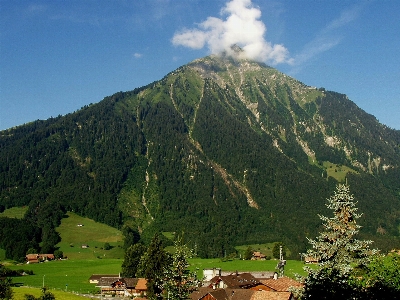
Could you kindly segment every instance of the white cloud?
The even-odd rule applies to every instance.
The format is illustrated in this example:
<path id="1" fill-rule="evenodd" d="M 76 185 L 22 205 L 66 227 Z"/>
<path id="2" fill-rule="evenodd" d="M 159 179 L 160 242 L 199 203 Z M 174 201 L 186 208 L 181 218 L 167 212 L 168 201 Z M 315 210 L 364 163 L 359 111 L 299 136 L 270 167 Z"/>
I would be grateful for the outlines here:
<path id="1" fill-rule="evenodd" d="M 260 22 L 261 13 L 260 9 L 254 6 L 250 0 L 230 0 L 221 11 L 222 16 L 227 15 L 226 19 L 222 19 L 213 17 L 209 17 L 203 22 L 199 24 L 197 29 L 184 29 L 173 36 L 172 43 L 177 46 L 178 45 L 194 49 L 200 49 L 207 46 L 211 53 L 215 54 L 219 54 L 223 52 L 230 54 L 234 53 L 231 47 L 236 44 L 244 50 L 243 55 L 248 58 L 260 61 L 269 62 L 273 64 L 284 63 L 290 63 L 289 52 L 284 46 L 279 44 L 274 45 L 264 39 L 267 28 L 261 20 Z"/>
<path id="2" fill-rule="evenodd" d="M 139 53 L 135 53 L 132 55 L 136 58 L 140 58 L 144 55 L 140 53 Z"/>

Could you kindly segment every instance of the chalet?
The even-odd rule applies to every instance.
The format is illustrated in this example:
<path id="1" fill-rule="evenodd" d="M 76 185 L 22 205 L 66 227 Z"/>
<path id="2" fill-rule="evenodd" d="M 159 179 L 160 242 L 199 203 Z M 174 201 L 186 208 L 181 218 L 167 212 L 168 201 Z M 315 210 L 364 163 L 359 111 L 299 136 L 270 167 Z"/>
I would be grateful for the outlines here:
<path id="1" fill-rule="evenodd" d="M 277 278 L 276 273 L 274 272 L 231 273 L 228 275 L 219 275 L 225 273 L 218 269 L 212 272 L 219 274 L 213 277 L 205 286 L 199 288 L 190 295 L 190 300 L 294 300 L 293 294 L 289 291 L 290 287 L 300 287 L 303 285 L 288 277 Z"/>
<path id="2" fill-rule="evenodd" d="M 260 252 L 258 251 L 257 251 L 253 252 L 253 254 L 251 260 L 266 260 L 266 256 Z"/>
<path id="3" fill-rule="evenodd" d="M 39 263 L 39 258 L 38 254 L 27 254 L 26 257 L 27 264 Z"/>
<path id="4" fill-rule="evenodd" d="M 55 258 L 54 254 L 27 254 L 26 257 L 27 264 L 38 263 L 40 262 L 54 260 Z"/>
<path id="5" fill-rule="evenodd" d="M 94 274 L 89 278 L 89 282 L 92 283 L 98 284 L 97 283 L 99 282 L 100 278 L 105 277 L 119 277 L 119 274 Z"/>
<path id="6" fill-rule="evenodd" d="M 249 289 L 256 286 L 260 285 L 260 282 L 253 276 L 249 273 L 235 273 L 225 276 L 217 276 L 211 279 L 210 283 L 208 287 L 211 288 L 215 289 L 220 288 L 224 289 L 226 288 Z"/>
<path id="7" fill-rule="evenodd" d="M 190 295 L 190 300 L 295 300 L 291 292 L 281 292 L 263 291 L 259 291 L 243 289 L 216 289 L 216 290 L 204 288 L 200 288 L 198 291 L 194 292 Z"/>
<path id="8" fill-rule="evenodd" d="M 101 295 L 120 296 L 136 297 L 145 295 L 147 291 L 147 280 L 143 278 L 132 278 L 110 277 L 101 277 L 98 282 L 97 287 L 100 287 L 101 291 Z"/>

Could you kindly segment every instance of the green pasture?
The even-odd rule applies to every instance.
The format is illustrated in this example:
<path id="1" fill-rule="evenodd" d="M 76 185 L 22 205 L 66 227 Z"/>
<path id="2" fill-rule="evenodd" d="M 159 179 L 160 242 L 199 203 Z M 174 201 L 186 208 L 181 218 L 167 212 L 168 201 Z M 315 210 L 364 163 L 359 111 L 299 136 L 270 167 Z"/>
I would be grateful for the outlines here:
<path id="1" fill-rule="evenodd" d="M 93 294 L 98 292 L 98 288 L 93 284 L 89 284 L 89 279 L 92 274 L 119 274 L 121 270 L 122 259 L 88 259 L 84 260 L 73 260 L 51 261 L 46 263 L 17 265 L 7 265 L 8 268 L 16 270 L 21 269 L 33 271 L 34 275 L 22 276 L 13 278 L 13 282 L 25 287 L 35 287 L 40 288 L 44 285 L 50 289 L 55 290 L 79 293 L 85 293 Z M 223 271 L 239 272 L 262 271 L 274 271 L 278 261 L 276 260 L 255 261 L 247 260 L 233 260 L 223 261 L 220 259 L 206 259 L 194 258 L 189 260 L 190 266 L 190 270 L 196 272 L 199 278 L 203 278 L 202 269 L 219 268 Z M 300 261 L 288 260 L 285 269 L 285 275 L 293 278 L 295 274 L 305 275 L 303 268 L 305 264 Z"/>
<path id="2" fill-rule="evenodd" d="M 40 288 L 24 287 L 15 287 L 14 286 L 13 291 L 14 300 L 25 300 L 24 296 L 25 294 L 29 294 L 35 296 L 35 297 L 39 297 L 42 293 Z M 87 297 L 81 296 L 71 293 L 63 291 L 50 289 L 49 291 L 54 294 L 56 299 L 69 300 L 81 300 L 86 298 L 87 300 Z"/>
<path id="3" fill-rule="evenodd" d="M 323 165 L 326 170 L 328 178 L 329 176 L 334 178 L 339 182 L 344 182 L 347 174 L 349 172 L 357 173 L 356 171 L 346 166 L 334 164 L 330 162 L 325 161 L 323 164 Z"/>
<path id="4" fill-rule="evenodd" d="M 202 270 L 204 269 L 221 268 L 222 271 L 230 271 L 234 272 L 237 271 L 241 272 L 262 271 L 276 271 L 278 260 L 242 260 L 236 259 L 232 260 L 224 261 L 220 259 L 206 259 L 194 258 L 189 260 L 190 264 L 190 271 L 196 271 L 198 278 L 203 278 Z M 288 260 L 285 269 L 285 276 L 295 278 L 295 274 L 305 275 L 306 274 L 303 268 L 305 266 L 303 262 L 294 260 Z"/>
<path id="5" fill-rule="evenodd" d="M 101 223 L 96 222 L 91 219 L 82 217 L 72 212 L 68 212 L 67 217 L 62 219 L 60 226 L 56 229 L 60 234 L 62 241 L 57 245 L 64 255 L 71 259 L 103 259 L 107 258 L 116 259 L 124 257 L 124 251 L 122 247 L 123 243 L 123 237 L 121 231 Z M 109 243 L 113 247 L 109 250 L 103 249 L 105 243 Z M 84 244 L 90 246 L 86 249 L 82 248 Z M 84 226 L 78 226 L 79 224 Z"/>
<path id="6" fill-rule="evenodd" d="M 275 243 L 265 243 L 263 244 L 251 244 L 247 245 L 237 246 L 235 248 L 242 257 L 245 253 L 248 247 L 250 246 L 253 251 L 258 251 L 265 255 L 271 257 L 272 259 L 273 255 L 272 253 Z M 286 248 L 286 256 L 290 256 L 290 252 L 288 248 Z"/>
<path id="7" fill-rule="evenodd" d="M 0 213 L 0 217 L 5 217 L 21 219 L 23 218 L 28 208 L 29 207 L 25 206 L 23 207 L 14 207 L 4 210 L 4 212 Z"/>
<path id="8" fill-rule="evenodd" d="M 18 265 L 7 265 L 8 268 L 16 270 L 21 269 L 33 271 L 34 275 L 22 276 L 13 278 L 13 283 L 31 287 L 42 287 L 44 282 L 45 286 L 51 289 L 61 290 L 80 293 L 95 293 L 99 290 L 95 286 L 95 284 L 90 284 L 89 279 L 92 274 L 119 274 L 121 268 L 122 260 L 114 259 L 94 259 L 90 260 L 73 260 L 51 261 L 46 263 Z"/>

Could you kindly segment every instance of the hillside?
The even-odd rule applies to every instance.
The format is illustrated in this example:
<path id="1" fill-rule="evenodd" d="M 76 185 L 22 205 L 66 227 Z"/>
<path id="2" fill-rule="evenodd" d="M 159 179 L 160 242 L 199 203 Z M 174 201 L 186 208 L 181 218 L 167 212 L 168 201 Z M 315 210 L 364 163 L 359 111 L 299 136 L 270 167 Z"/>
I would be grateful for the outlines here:
<path id="1" fill-rule="evenodd" d="M 168 74 L 161 80 L 129 92 L 120 92 L 68 115 L 35 122 L 0 132 L 0 204 L 6 207 L 29 205 L 26 219 L 40 224 L 40 220 L 53 220 L 53 226 L 59 224 L 62 215 L 54 212 L 68 210 L 118 228 L 129 226 L 138 232 L 145 242 L 155 231 L 184 232 L 186 238 L 202 257 L 222 256 L 234 251 L 234 245 L 283 241 L 297 254 L 307 246 L 306 237 L 315 237 L 320 225 L 318 214 L 326 213 L 325 199 L 331 195 L 338 180 L 347 180 L 363 214 L 361 235 L 376 241 L 376 246 L 387 248 L 399 247 L 400 203 L 400 132 L 387 127 L 359 108 L 345 95 L 308 86 L 265 65 L 250 61 L 211 56 L 196 60 Z"/>

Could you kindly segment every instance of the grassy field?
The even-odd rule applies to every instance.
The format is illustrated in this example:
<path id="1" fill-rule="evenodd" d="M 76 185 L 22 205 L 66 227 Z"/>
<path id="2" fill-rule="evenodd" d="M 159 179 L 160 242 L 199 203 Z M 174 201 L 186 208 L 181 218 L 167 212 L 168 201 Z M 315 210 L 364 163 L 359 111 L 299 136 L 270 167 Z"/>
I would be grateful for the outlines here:
<path id="1" fill-rule="evenodd" d="M 13 292 L 14 300 L 25 300 L 24 295 L 27 294 L 34 295 L 32 296 L 38 297 L 42 294 L 40 288 L 24 287 L 15 287 L 14 289 L 13 287 Z M 55 290 L 52 290 L 52 289 L 48 291 L 54 294 L 56 299 L 69 300 L 79 300 L 86 299 L 89 297 L 81 296 L 67 292 L 63 291 Z"/>
<path id="2" fill-rule="evenodd" d="M 44 285 L 49 288 L 51 292 L 55 294 L 57 299 L 77 300 L 83 298 L 74 294 L 97 294 L 99 290 L 95 285 L 89 283 L 89 279 L 92 274 L 119 274 L 124 255 L 123 248 L 123 237 L 119 230 L 69 212 L 68 217 L 63 219 L 57 230 L 63 240 L 58 245 L 68 259 L 60 261 L 53 261 L 45 263 L 26 265 L 7 263 L 8 268 L 16 270 L 21 269 L 33 271 L 34 275 L 18 277 L 13 278 L 13 282 L 22 285 L 14 288 L 15 299 L 23 299 L 25 294 L 40 295 L 40 288 Z M 255 271 L 275 271 L 277 260 L 255 261 L 245 261 L 236 259 L 224 261 L 220 259 L 205 259 L 195 258 L 190 260 L 190 269 L 196 272 L 199 278 L 203 277 L 202 269 L 219 268 L 224 271 L 238 272 Z M 239 253 L 244 252 L 250 245 L 255 251 L 260 251 L 268 256 L 272 256 L 273 243 L 237 246 Z M 295 274 L 303 274 L 304 262 L 288 260 L 285 270 L 285 275 L 291 277 Z M 113 247 L 109 250 L 103 250 L 104 243 L 108 243 Z M 163 233 L 173 240 L 173 233 Z M 80 248 L 82 244 L 86 244 L 90 247 L 86 249 Z M 14 217 L 18 216 L 17 210 L 11 211 Z M 4 251 L 0 251 L 0 258 L 4 255 Z"/>
<path id="3" fill-rule="evenodd" d="M 18 277 L 13 278 L 13 282 L 21 285 L 25 287 L 34 287 L 39 288 L 43 286 L 43 281 L 45 286 L 53 290 L 63 291 L 68 290 L 69 292 L 95 294 L 98 290 L 94 284 L 89 284 L 89 279 L 92 274 L 120 274 L 122 261 L 121 259 L 93 259 L 91 260 L 73 260 L 53 261 L 45 263 L 26 265 L 6 265 L 11 269 L 17 269 L 32 270 L 34 275 Z M 190 269 L 198 274 L 199 279 L 203 277 L 202 270 L 212 268 L 220 268 L 224 271 L 238 272 L 253 271 L 274 271 L 277 264 L 277 260 L 255 261 L 250 261 L 237 260 L 223 261 L 220 259 L 205 259 L 195 258 L 190 260 Z M 285 269 L 285 275 L 293 278 L 295 273 L 304 275 L 303 266 L 303 262 L 288 260 Z"/>
<path id="4" fill-rule="evenodd" d="M 57 245 L 64 254 L 64 255 L 71 259 L 85 259 L 124 258 L 124 252 L 122 247 L 123 243 L 123 237 L 121 231 L 101 223 L 96 222 L 91 219 L 82 217 L 69 211 L 67 214 L 67 218 L 62 219 L 61 225 L 56 229 L 60 234 L 62 241 Z M 103 247 L 106 242 L 110 244 L 112 248 L 109 250 L 104 250 Z M 84 244 L 90 246 L 84 250 L 81 246 Z M 79 227 L 78 224 L 84 225 Z"/>
<path id="5" fill-rule="evenodd" d="M 237 271 L 241 272 L 260 271 L 276 271 L 275 267 L 277 266 L 278 260 L 267 260 L 263 261 L 251 260 L 233 260 L 223 261 L 220 259 L 205 259 L 195 258 L 190 260 L 190 270 L 196 271 L 199 278 L 203 277 L 202 270 L 204 269 L 217 268 L 221 268 L 222 271 L 230 271 L 234 272 Z M 285 269 L 285 276 L 294 278 L 295 274 L 306 275 L 303 269 L 304 263 L 300 261 L 288 260 Z"/>
<path id="6" fill-rule="evenodd" d="M 236 246 L 235 249 L 239 252 L 237 253 L 241 254 L 243 258 L 243 256 L 249 246 L 255 251 L 259 251 L 263 254 L 272 258 L 273 257 L 272 253 L 275 243 L 265 243 L 263 244 L 252 244 L 248 245 Z M 287 248 L 286 250 L 286 256 L 290 256 L 290 252 Z"/>
<path id="7" fill-rule="evenodd" d="M 89 279 L 92 274 L 118 274 L 121 269 L 122 260 L 114 259 L 94 259 L 90 260 L 73 260 L 53 261 L 45 263 L 26 265 L 7 265 L 8 268 L 16 270 L 21 269 L 34 271 L 34 275 L 17 277 L 13 278 L 13 282 L 24 286 L 37 287 L 42 287 L 44 281 L 44 285 L 50 289 L 63 290 L 67 289 L 68 291 L 82 293 L 93 293 L 99 290 L 94 285 L 89 283 Z"/>
<path id="8" fill-rule="evenodd" d="M 7 209 L 4 212 L 0 213 L 0 217 L 5 217 L 22 219 L 24 215 L 28 208 L 29 207 L 25 206 L 23 207 L 15 207 Z"/>
<path id="9" fill-rule="evenodd" d="M 324 168 L 326 168 L 328 178 L 330 176 L 334 178 L 339 182 L 344 182 L 346 175 L 349 172 L 357 173 L 356 171 L 346 166 L 334 164 L 329 162 L 324 162 L 323 164 Z"/>

